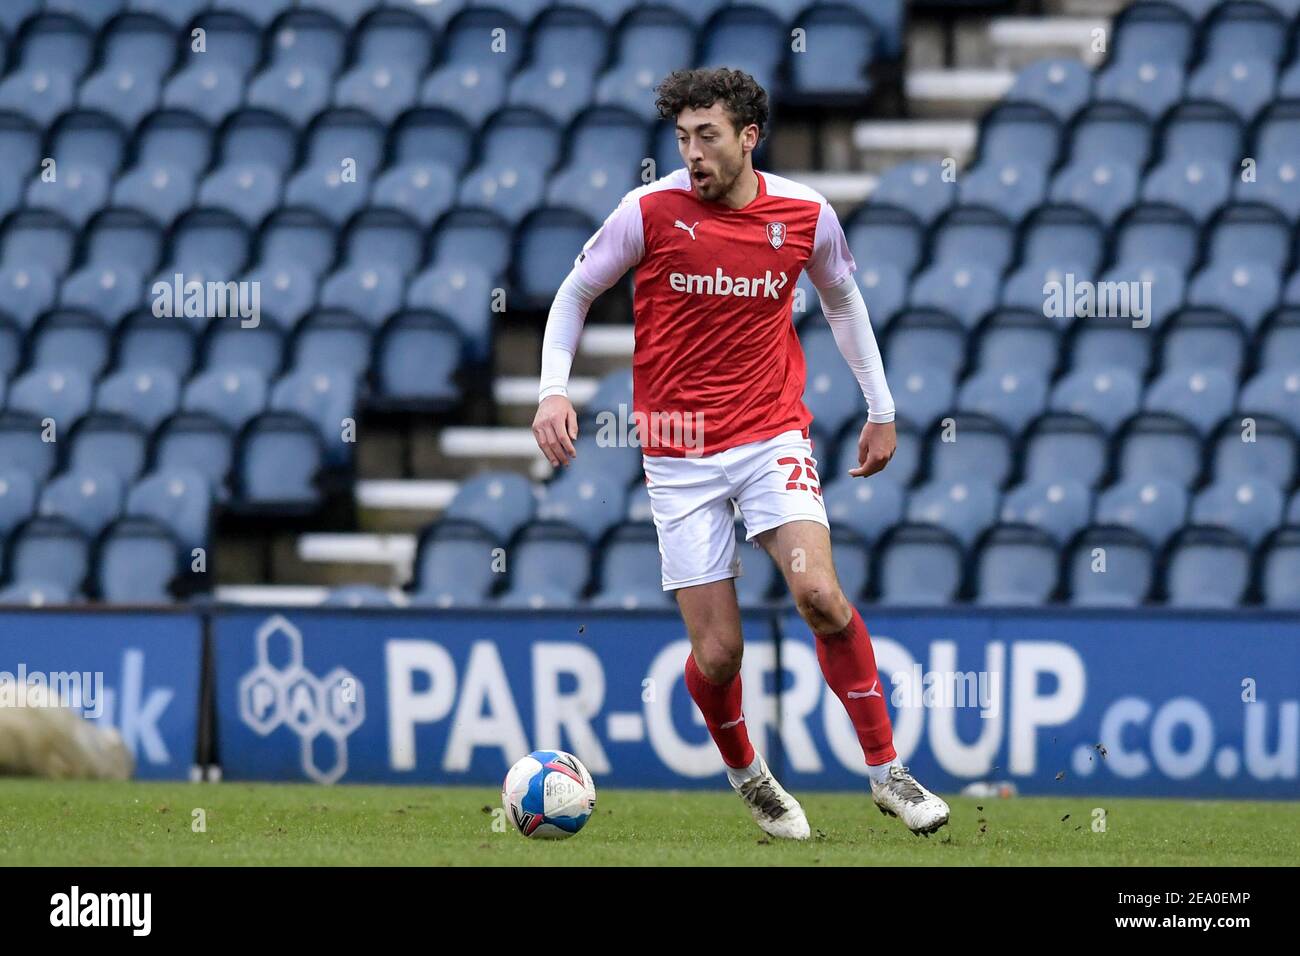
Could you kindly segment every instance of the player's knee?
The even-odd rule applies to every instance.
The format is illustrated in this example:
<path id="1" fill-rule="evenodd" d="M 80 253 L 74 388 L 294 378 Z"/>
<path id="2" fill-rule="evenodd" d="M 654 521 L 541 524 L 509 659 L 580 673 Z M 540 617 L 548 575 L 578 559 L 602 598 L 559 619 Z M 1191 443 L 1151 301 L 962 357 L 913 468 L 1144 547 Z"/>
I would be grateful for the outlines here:
<path id="1" fill-rule="evenodd" d="M 847 601 L 840 588 L 830 579 L 813 579 L 801 583 L 795 590 L 794 598 L 798 610 L 803 619 L 815 633 L 825 633 L 839 630 L 848 611 Z"/>
<path id="2" fill-rule="evenodd" d="M 711 640 L 707 639 L 699 642 L 699 647 L 694 653 L 696 665 L 707 680 L 714 683 L 726 683 L 739 672 L 742 658 L 742 648 L 720 640 Z"/>

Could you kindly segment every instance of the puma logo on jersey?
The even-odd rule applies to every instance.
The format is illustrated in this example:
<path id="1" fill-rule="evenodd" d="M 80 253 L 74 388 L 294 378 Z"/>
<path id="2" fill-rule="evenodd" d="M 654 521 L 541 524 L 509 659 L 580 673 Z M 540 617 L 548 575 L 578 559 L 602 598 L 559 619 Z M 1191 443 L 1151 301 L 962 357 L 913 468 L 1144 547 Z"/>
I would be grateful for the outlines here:
<path id="1" fill-rule="evenodd" d="M 860 699 L 872 697 L 880 697 L 884 696 L 877 690 L 878 685 L 878 681 L 874 681 L 871 687 L 866 692 L 848 691 L 845 696 L 849 699 Z"/>
<path id="2" fill-rule="evenodd" d="M 761 297 L 779 300 L 789 280 L 785 271 L 775 275 L 768 269 L 762 276 L 748 277 L 732 277 L 723 272 L 719 266 L 712 275 L 699 275 L 674 272 L 669 275 L 669 285 L 674 291 L 692 294 L 746 297 Z"/>
<path id="3" fill-rule="evenodd" d="M 693 241 L 696 239 L 695 232 L 695 228 L 699 225 L 699 221 L 688 227 L 681 219 L 675 221 L 675 228 L 679 228 L 689 233 Z"/>

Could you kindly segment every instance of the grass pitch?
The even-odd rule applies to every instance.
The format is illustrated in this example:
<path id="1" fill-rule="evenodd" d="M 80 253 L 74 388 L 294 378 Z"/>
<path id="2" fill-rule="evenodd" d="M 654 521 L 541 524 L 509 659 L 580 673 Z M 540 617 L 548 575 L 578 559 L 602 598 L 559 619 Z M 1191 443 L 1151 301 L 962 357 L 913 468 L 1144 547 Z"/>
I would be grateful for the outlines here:
<path id="1" fill-rule="evenodd" d="M 814 832 L 813 840 L 800 844 L 767 841 L 733 793 L 601 790 L 595 814 L 581 833 L 566 841 L 527 840 L 504 824 L 496 788 L 269 785 L 265 784 L 101 783 L 0 779 L 0 864 L 17 865 L 790 865 L 1015 865 L 1117 866 L 1134 865 L 1293 865 L 1300 856 L 1300 803 L 1070 798 L 948 799 L 953 809 L 950 825 L 931 838 L 914 837 L 896 820 L 882 816 L 865 794 L 800 794 Z M 1105 832 L 1093 831 L 1093 810 L 1105 809 Z"/>

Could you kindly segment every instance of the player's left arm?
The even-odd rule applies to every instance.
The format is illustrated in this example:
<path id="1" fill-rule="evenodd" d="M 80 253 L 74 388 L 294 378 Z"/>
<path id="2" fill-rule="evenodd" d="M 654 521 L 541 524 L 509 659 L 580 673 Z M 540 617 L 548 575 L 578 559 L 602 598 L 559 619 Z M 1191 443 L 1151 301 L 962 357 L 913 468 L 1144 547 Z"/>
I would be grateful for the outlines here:
<path id="1" fill-rule="evenodd" d="M 856 267 L 837 216 L 829 203 L 823 203 L 817 225 L 813 251 L 805 268 L 818 292 L 823 313 L 831 327 L 837 346 L 857 379 L 868 407 L 868 416 L 858 439 L 859 465 L 848 473 L 855 477 L 866 477 L 883 470 L 896 451 L 895 408 L 867 308 L 853 275 Z"/>

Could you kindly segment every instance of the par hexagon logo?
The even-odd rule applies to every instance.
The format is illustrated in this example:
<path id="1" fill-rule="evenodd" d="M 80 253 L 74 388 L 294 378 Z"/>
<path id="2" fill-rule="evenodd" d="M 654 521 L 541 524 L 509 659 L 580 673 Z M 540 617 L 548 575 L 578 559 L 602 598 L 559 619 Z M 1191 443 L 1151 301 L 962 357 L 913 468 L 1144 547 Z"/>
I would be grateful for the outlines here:
<path id="1" fill-rule="evenodd" d="M 319 783 L 334 783 L 343 776 L 347 768 L 347 739 L 365 720 L 364 690 L 360 681 L 344 667 L 336 667 L 324 678 L 315 677 L 303 664 L 301 631 L 278 613 L 262 623 L 255 634 L 257 663 L 240 680 L 238 690 L 240 715 L 244 723 L 261 736 L 267 736 L 285 726 L 299 737 L 303 773 Z M 287 663 L 278 667 L 272 660 L 272 648 L 287 651 Z"/>

